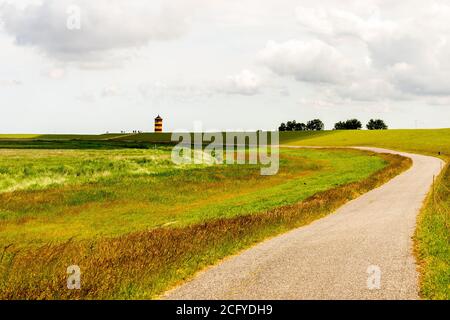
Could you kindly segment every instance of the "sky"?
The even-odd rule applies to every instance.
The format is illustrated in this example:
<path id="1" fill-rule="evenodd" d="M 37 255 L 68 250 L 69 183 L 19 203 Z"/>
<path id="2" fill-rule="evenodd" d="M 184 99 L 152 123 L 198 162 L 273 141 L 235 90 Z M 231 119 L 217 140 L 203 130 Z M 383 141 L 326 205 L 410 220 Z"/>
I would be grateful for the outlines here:
<path id="1" fill-rule="evenodd" d="M 153 131 L 153 117 L 159 114 L 164 117 L 164 130 L 193 130 L 195 122 L 201 122 L 203 130 L 271 130 L 287 120 L 302 122 L 317 118 L 321 118 L 329 130 L 338 121 L 356 117 L 365 123 L 372 118 L 382 118 L 392 128 L 441 128 L 450 126 L 450 2 L 434 0 L 369 0 L 361 1 L 339 0 L 127 0 L 0 0 L 0 133 L 97 133 L 139 130 Z"/>

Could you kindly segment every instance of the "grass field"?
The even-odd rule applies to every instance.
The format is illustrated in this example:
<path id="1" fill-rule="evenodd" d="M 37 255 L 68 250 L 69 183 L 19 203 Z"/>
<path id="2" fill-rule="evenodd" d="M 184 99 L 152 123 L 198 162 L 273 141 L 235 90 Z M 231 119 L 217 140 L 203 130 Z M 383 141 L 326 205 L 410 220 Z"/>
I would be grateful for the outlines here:
<path id="1" fill-rule="evenodd" d="M 432 155 L 436 155 L 440 152 L 442 157 L 450 158 L 450 129 L 406 129 L 402 130 L 396 130 L 370 131 L 364 130 L 324 131 L 280 132 L 280 143 L 285 144 L 311 146 L 372 146 L 388 148 L 392 148 L 397 150 L 414 152 Z M 25 139 L 46 141 L 63 140 L 79 140 L 124 141 L 129 141 L 145 143 L 170 143 L 171 133 L 152 133 L 126 134 L 110 133 L 112 134 L 94 135 L 19 135 L 10 135 L 0 134 L 0 140 L 21 140 Z"/>
<path id="2" fill-rule="evenodd" d="M 151 298 L 205 266 L 267 237 L 310 222 L 331 212 L 339 206 L 389 179 L 408 167 L 409 162 L 400 157 L 342 150 L 282 150 L 279 175 L 261 177 L 258 165 L 187 165 L 177 166 L 170 161 L 170 148 L 162 146 L 152 148 L 124 146 L 98 143 L 99 149 L 93 149 L 92 142 L 65 142 L 67 148 L 55 150 L 42 141 L 33 142 L 26 141 L 22 149 L 0 149 L 0 245 L 4 248 L 0 262 L 0 298 Z M 74 263 L 82 268 L 83 289 L 75 292 L 65 289 L 66 267 Z M 28 149 L 31 143 L 36 143 L 36 149 Z"/>
<path id="3" fill-rule="evenodd" d="M 437 155 L 447 159 L 450 157 L 450 129 L 405 129 L 401 130 L 366 131 L 368 130 L 320 131 L 280 132 L 280 144 L 312 146 L 373 146 L 432 155 Z M 49 141 L 53 143 L 56 141 L 63 143 L 68 140 L 90 141 L 115 142 L 130 142 L 154 144 L 157 143 L 171 143 L 171 133 L 151 133 L 129 134 L 109 133 L 111 134 L 91 135 L 78 135 L 74 134 L 68 135 L 32 135 L 20 134 L 12 135 L 0 134 L 0 141 L 5 140 L 10 140 L 11 145 L 15 141 L 32 140 Z"/>
<path id="4" fill-rule="evenodd" d="M 111 133 L 109 134 L 101 134 L 97 135 L 93 134 L 88 135 L 72 134 L 0 134 L 0 140 L 22 140 L 26 139 L 31 140 L 46 140 L 50 141 L 57 140 L 107 140 L 117 138 L 119 138 L 123 136 L 127 136 L 128 134 Z"/>
<path id="5" fill-rule="evenodd" d="M 441 153 L 441 157 L 448 159 L 450 156 L 450 129 L 420 129 L 412 130 L 393 130 L 371 131 L 363 130 L 355 131 L 351 130 L 345 131 L 302 132 L 283 132 L 280 136 L 280 143 L 284 144 L 313 146 L 370 146 L 388 148 L 437 156 Z"/>

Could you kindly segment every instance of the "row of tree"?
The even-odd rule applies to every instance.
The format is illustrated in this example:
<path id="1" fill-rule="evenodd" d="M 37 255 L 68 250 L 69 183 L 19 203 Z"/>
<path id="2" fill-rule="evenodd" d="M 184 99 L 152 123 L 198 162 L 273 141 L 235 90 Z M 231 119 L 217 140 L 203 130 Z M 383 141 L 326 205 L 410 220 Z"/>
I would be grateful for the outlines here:
<path id="1" fill-rule="evenodd" d="M 324 130 L 324 123 L 319 119 L 309 120 L 306 124 L 304 123 L 296 122 L 296 120 L 290 121 L 283 123 L 279 126 L 279 131 L 319 131 Z M 362 123 L 357 119 L 349 119 L 349 120 L 337 122 L 334 127 L 334 130 L 358 130 L 362 129 Z M 379 119 L 371 119 L 366 125 L 367 130 L 384 130 L 388 129 L 388 127 L 383 120 Z"/>
<path id="2" fill-rule="evenodd" d="M 345 121 L 341 121 L 335 124 L 334 129 L 337 130 L 358 130 L 362 129 L 362 122 L 357 119 L 350 119 Z M 383 120 L 379 119 L 372 119 L 366 124 L 366 128 L 369 130 L 386 130 L 389 128 L 388 127 Z"/>
<path id="3" fill-rule="evenodd" d="M 279 127 L 279 131 L 320 131 L 324 129 L 324 123 L 319 119 L 309 120 L 306 124 L 304 123 L 297 123 L 296 120 L 290 121 L 285 122 L 287 123 L 282 123 Z"/>

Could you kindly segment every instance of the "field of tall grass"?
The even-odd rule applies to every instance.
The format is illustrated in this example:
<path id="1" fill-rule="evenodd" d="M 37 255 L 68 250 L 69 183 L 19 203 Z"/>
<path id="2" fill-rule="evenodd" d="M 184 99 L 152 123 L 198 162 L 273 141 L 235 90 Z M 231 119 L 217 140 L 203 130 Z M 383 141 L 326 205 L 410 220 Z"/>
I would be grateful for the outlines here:
<path id="1" fill-rule="evenodd" d="M 148 148 L 81 148 L 79 142 L 74 142 L 71 149 L 0 149 L 0 245 L 3 249 L 0 255 L 0 298 L 13 299 L 34 299 L 153 298 L 169 287 L 190 276 L 200 269 L 267 237 L 310 222 L 331 212 L 339 206 L 391 178 L 410 165 L 409 161 L 400 157 L 342 150 L 306 150 L 284 149 L 280 155 L 280 173 L 274 176 L 261 176 L 259 165 L 175 165 L 170 160 L 170 149 L 163 146 Z M 82 289 L 73 291 L 66 288 L 66 268 L 70 265 L 79 265 L 82 272 Z"/>

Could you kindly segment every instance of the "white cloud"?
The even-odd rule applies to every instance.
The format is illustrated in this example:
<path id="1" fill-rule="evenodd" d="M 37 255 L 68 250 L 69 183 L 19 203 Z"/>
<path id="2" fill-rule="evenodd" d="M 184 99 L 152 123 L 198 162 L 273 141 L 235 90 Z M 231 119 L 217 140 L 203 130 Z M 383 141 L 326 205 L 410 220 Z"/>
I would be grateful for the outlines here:
<path id="1" fill-rule="evenodd" d="M 18 80 L 0 80 L 0 86 L 17 86 L 22 85 L 22 82 Z"/>
<path id="2" fill-rule="evenodd" d="M 350 60 L 335 48 L 319 40 L 314 40 L 307 42 L 296 40 L 291 40 L 283 43 L 278 43 L 274 41 L 269 41 L 266 46 L 258 55 L 259 61 L 270 69 L 275 73 L 282 76 L 293 76 L 296 80 L 301 81 L 317 83 L 340 83 L 352 77 L 354 70 Z"/>
<path id="3" fill-rule="evenodd" d="M 48 55 L 64 62 L 96 60 L 100 61 L 106 57 L 102 54 L 117 49 L 124 49 L 144 46 L 153 40 L 168 40 L 177 38 L 185 34 L 189 26 L 188 19 L 189 9 L 194 0 L 183 1 L 179 0 L 155 1 L 136 0 L 131 2 L 116 0 L 45 0 L 40 4 L 31 4 L 22 8 L 10 3 L 0 5 L 0 16 L 4 23 L 4 29 L 15 38 L 17 45 L 37 47 Z M 81 9 L 81 29 L 70 30 L 67 26 L 67 20 L 70 16 L 67 9 L 75 4 Z"/>
<path id="4" fill-rule="evenodd" d="M 102 90 L 101 96 L 105 98 L 108 97 L 114 97 L 123 95 L 124 92 L 123 91 L 118 85 L 114 84 L 111 84 L 107 86 Z"/>
<path id="5" fill-rule="evenodd" d="M 66 70 L 64 68 L 54 67 L 48 70 L 44 71 L 44 75 L 51 79 L 58 80 L 64 78 L 66 74 Z"/>
<path id="6" fill-rule="evenodd" d="M 450 54 L 450 6 L 432 6 L 407 19 L 390 22 L 391 27 L 374 29 L 365 37 L 368 49 L 374 68 L 386 74 L 388 79 L 403 92 L 418 95 L 450 95 L 450 62 L 448 58 Z"/>
<path id="7" fill-rule="evenodd" d="M 248 70 L 242 70 L 241 72 L 235 75 L 229 76 L 225 82 L 218 90 L 218 91 L 230 94 L 247 95 L 247 96 L 259 94 L 262 86 L 262 80 L 259 76 Z"/>
<path id="8" fill-rule="evenodd" d="M 92 103 L 97 101 L 97 98 L 93 93 L 85 92 L 75 97 L 78 101 L 80 101 L 84 103 Z"/>
<path id="9" fill-rule="evenodd" d="M 450 6 L 437 1 L 433 3 L 418 3 L 408 8 L 407 14 L 401 14 L 405 9 L 403 3 L 402 10 L 395 10 L 395 6 L 373 5 L 362 13 L 354 6 L 346 6 L 346 10 L 330 7 L 297 7 L 296 12 L 299 25 L 317 40 L 308 45 L 296 40 L 279 45 L 273 44 L 262 51 L 267 53 L 266 64 L 279 75 L 294 75 L 297 80 L 309 82 L 327 82 L 334 85 L 335 92 L 344 98 L 364 101 L 392 99 L 411 99 L 415 96 L 450 96 L 450 11 Z M 354 61 L 367 61 L 365 66 Z M 350 69 L 348 61 L 352 61 Z M 357 49 L 363 45 L 363 50 Z"/>
<path id="10" fill-rule="evenodd" d="M 289 97 L 291 95 L 289 89 L 287 88 L 280 88 L 279 91 L 279 95 L 283 97 Z"/>
<path id="11" fill-rule="evenodd" d="M 359 79 L 358 81 L 350 82 L 345 85 L 336 87 L 335 91 L 341 98 L 357 101 L 371 101 L 394 100 L 405 100 L 409 97 L 404 93 L 400 92 L 393 83 L 383 78 L 370 78 L 365 79 Z"/>
<path id="12" fill-rule="evenodd" d="M 438 15 L 432 17 L 426 12 L 403 22 L 399 22 L 393 30 L 387 31 L 382 29 L 367 38 L 367 44 L 374 67 L 386 72 L 389 80 L 405 93 L 420 95 L 450 95 L 450 63 L 448 59 L 450 52 L 450 28 L 442 30 L 439 22 L 424 24 L 424 21 L 444 19 Z M 441 10 L 447 11 L 446 22 L 450 21 L 450 7 Z"/>
<path id="13" fill-rule="evenodd" d="M 365 27 L 365 23 L 363 19 L 352 12 L 322 7 L 311 8 L 305 7 L 297 7 L 295 11 L 299 24 L 307 30 L 312 32 L 329 36 L 360 36 Z"/>
<path id="14" fill-rule="evenodd" d="M 319 99 L 309 99 L 303 98 L 299 100 L 299 104 L 302 108 L 303 107 L 313 108 L 317 110 L 329 110 L 335 107 L 337 103 L 326 99 L 322 99 L 318 98 Z"/>
<path id="15" fill-rule="evenodd" d="M 450 97 L 448 96 L 444 97 L 432 97 L 427 99 L 427 103 L 431 105 L 438 106 L 450 106 Z"/>
<path id="16" fill-rule="evenodd" d="M 138 85 L 137 90 L 141 98 L 145 101 L 159 105 L 162 104 L 169 104 L 198 102 L 210 98 L 215 91 L 209 86 L 198 84 L 188 84 L 157 81 L 152 83 L 142 83 Z"/>

